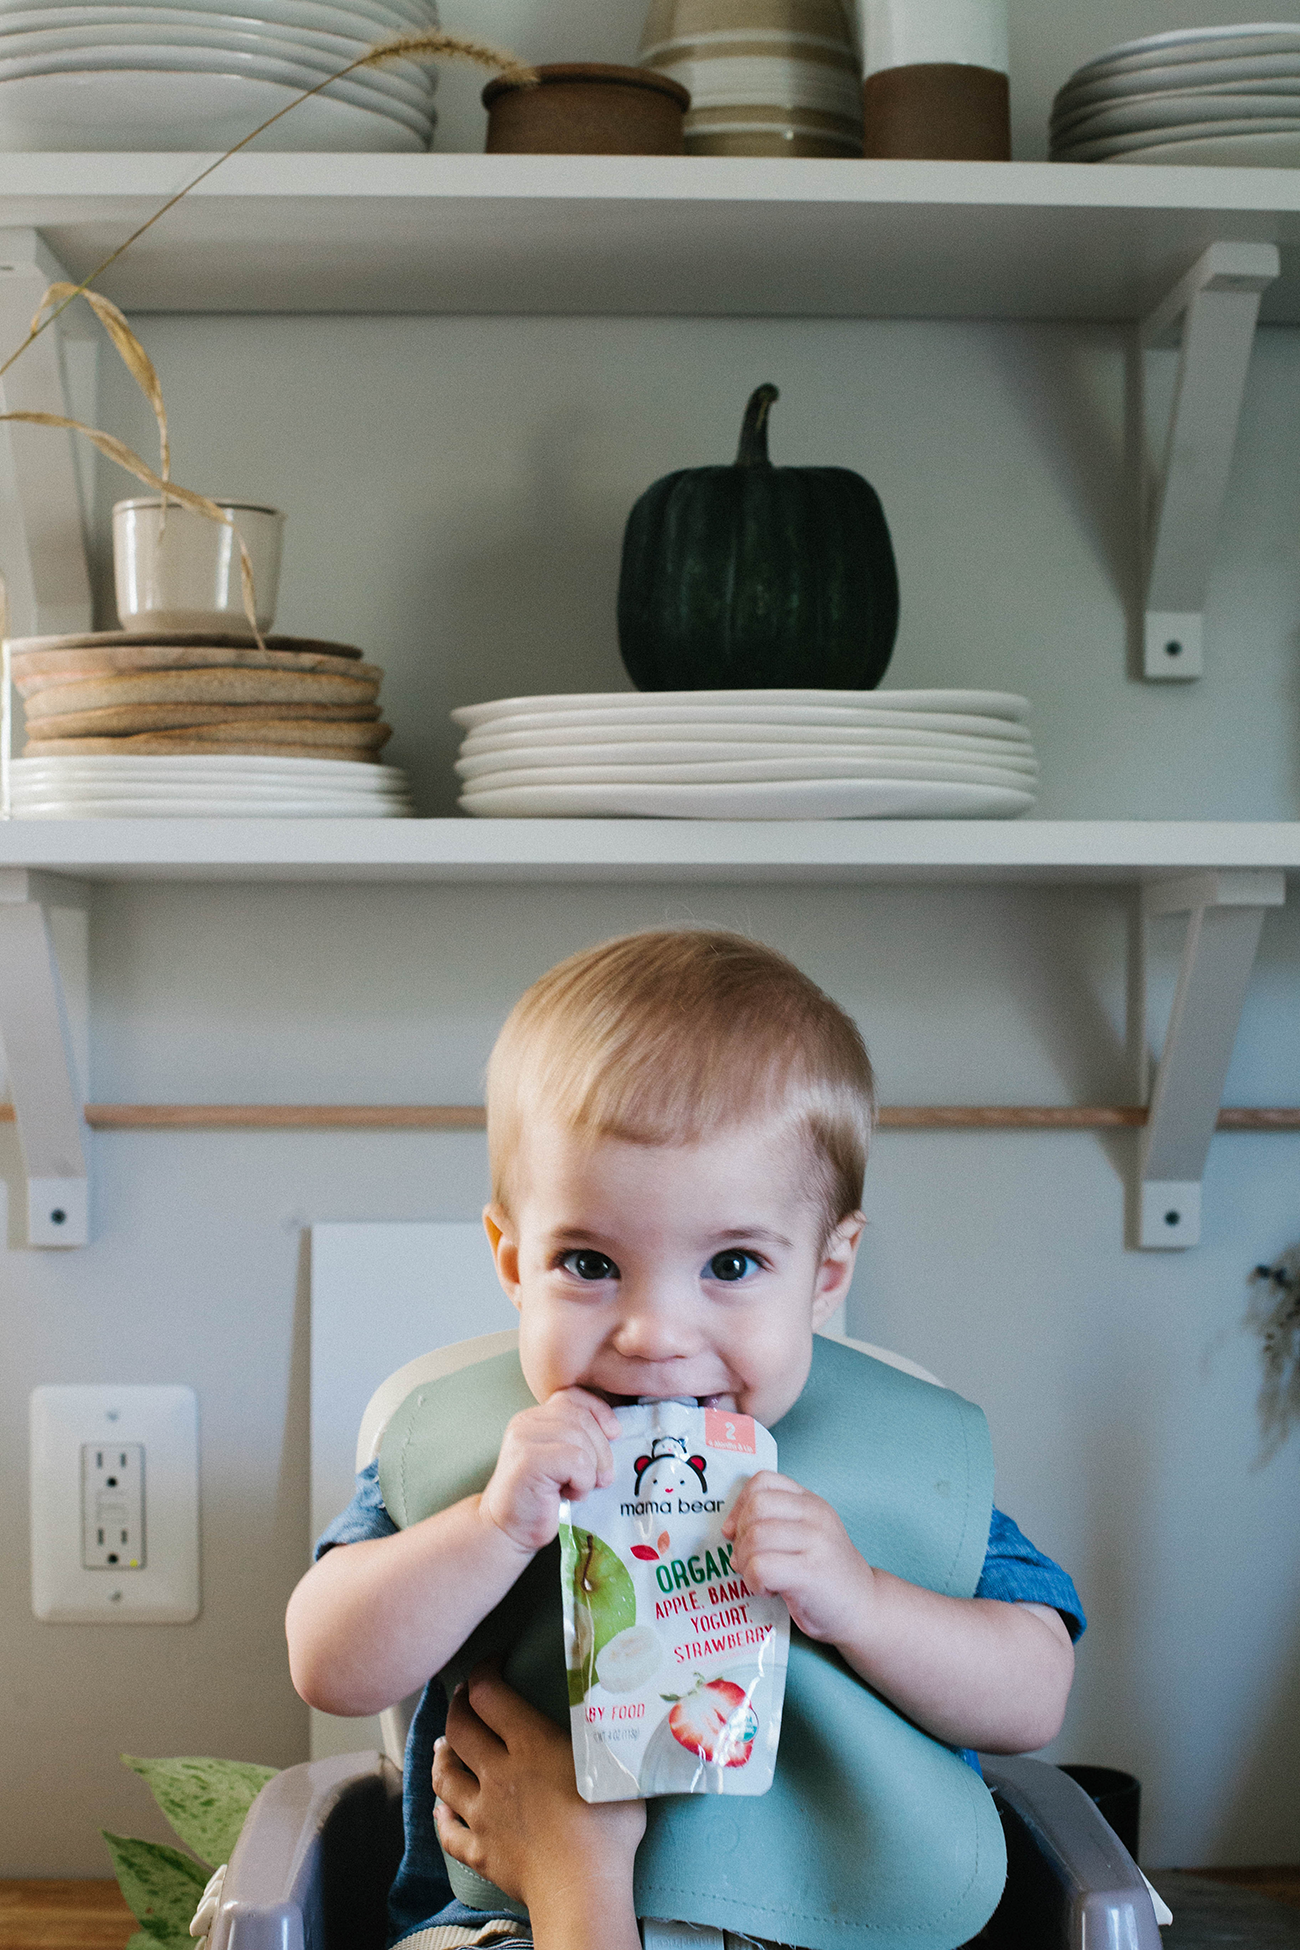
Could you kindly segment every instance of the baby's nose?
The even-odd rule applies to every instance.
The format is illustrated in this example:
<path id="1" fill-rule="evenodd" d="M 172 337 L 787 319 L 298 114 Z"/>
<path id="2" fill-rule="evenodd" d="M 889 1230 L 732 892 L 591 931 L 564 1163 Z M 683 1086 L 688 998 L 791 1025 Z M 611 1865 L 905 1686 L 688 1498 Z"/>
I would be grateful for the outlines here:
<path id="1" fill-rule="evenodd" d="M 650 1361 L 678 1358 L 696 1351 L 700 1337 L 689 1319 L 689 1310 L 673 1302 L 670 1295 L 633 1293 L 625 1296 L 625 1304 L 615 1336 L 615 1343 L 621 1353 Z"/>

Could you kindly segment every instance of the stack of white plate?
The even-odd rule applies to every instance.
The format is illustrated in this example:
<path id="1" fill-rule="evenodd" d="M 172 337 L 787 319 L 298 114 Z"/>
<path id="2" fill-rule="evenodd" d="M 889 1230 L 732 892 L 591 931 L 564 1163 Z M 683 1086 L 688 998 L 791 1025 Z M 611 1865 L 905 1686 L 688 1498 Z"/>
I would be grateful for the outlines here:
<path id="1" fill-rule="evenodd" d="M 375 41 L 436 26 L 436 0 L 171 0 L 89 5 L 0 0 L 0 150 L 220 150 L 241 141 L 253 128 L 362 54 Z M 421 151 L 429 147 L 435 121 L 433 72 L 412 60 L 354 72 L 298 106 L 251 145 L 260 149 Z"/>
<path id="2" fill-rule="evenodd" d="M 405 776 L 399 769 L 377 764 L 242 755 L 234 756 L 18 758 L 10 766 L 10 815 L 27 819 L 182 817 L 304 817 L 387 818 L 415 816 Z"/>
<path id="3" fill-rule="evenodd" d="M 1273 166 L 1300 166 L 1300 23 L 1180 29 L 1118 46 L 1078 69 L 1055 98 L 1051 122 L 1051 158 L 1060 161 Z"/>
<path id="4" fill-rule="evenodd" d="M 725 690 L 523 697 L 459 708 L 451 715 L 467 732 L 456 768 L 463 784 L 460 806 L 478 816 L 629 816 L 730 819 L 1015 817 L 1034 804 L 1038 767 L 1027 728 L 1028 700 L 1001 693 L 958 691 Z"/>

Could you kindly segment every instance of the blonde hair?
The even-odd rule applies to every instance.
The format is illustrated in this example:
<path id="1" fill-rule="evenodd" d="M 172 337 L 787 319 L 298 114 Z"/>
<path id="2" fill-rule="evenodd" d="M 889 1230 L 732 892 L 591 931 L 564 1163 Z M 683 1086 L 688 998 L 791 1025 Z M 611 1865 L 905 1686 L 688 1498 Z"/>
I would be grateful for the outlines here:
<path id="1" fill-rule="evenodd" d="M 740 1124 L 776 1116 L 805 1136 L 812 1172 L 810 1191 L 823 1212 L 826 1231 L 858 1209 L 875 1106 L 873 1073 L 860 1031 L 844 1011 L 783 955 L 733 932 L 665 929 L 628 935 L 572 955 L 527 989 L 506 1020 L 490 1058 L 487 1082 L 488 1138 L 494 1200 L 510 1211 L 512 1175 L 525 1128 L 540 1117 L 592 1138 L 613 1137 L 644 1145 L 691 1145 Z"/>

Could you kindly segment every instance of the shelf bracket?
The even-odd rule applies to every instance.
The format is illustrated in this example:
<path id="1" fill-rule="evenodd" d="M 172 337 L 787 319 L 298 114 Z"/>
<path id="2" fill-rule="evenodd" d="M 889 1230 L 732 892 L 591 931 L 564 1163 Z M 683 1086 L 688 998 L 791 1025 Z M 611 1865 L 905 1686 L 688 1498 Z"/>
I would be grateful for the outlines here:
<path id="1" fill-rule="evenodd" d="M 1155 681 L 1186 681 L 1202 675 L 1204 610 L 1210 566 L 1224 504 L 1261 296 L 1280 271 L 1279 252 L 1273 244 L 1221 241 L 1208 247 L 1178 284 L 1139 327 L 1143 351 L 1171 342 L 1181 324 L 1181 348 L 1163 464 L 1157 480 L 1150 480 L 1145 423 L 1142 444 L 1145 587 L 1142 674 Z"/>
<path id="2" fill-rule="evenodd" d="M 88 1136 L 84 1119 L 85 1040 L 87 981 L 87 889 L 76 881 L 14 869 L 0 870 L 0 1043 L 13 1104 L 27 1190 L 27 1240 L 32 1247 L 85 1245 L 88 1238 Z"/>
<path id="3" fill-rule="evenodd" d="M 93 489 L 93 449 L 70 432 L 14 423 L 0 428 L 0 564 L 8 607 L 7 635 L 17 636 L 82 632 L 92 627 L 92 603 L 86 544 Z M 49 412 L 93 423 L 97 346 L 93 337 L 79 336 L 81 307 L 76 307 L 32 342 L 0 382 L 0 410 Z M 44 292 L 51 283 L 69 276 L 34 229 L 0 228 L 0 360 L 24 341 Z"/>
<path id="4" fill-rule="evenodd" d="M 1144 1045 L 1146 924 L 1151 916 L 1187 913 L 1188 923 L 1176 990 L 1152 1091 L 1139 1154 L 1137 1232 L 1139 1247 L 1156 1249 L 1185 1248 L 1199 1243 L 1202 1179 L 1265 913 L 1285 900 L 1285 876 L 1273 871 L 1200 872 L 1142 887 L 1140 971 L 1130 1002 Z"/>

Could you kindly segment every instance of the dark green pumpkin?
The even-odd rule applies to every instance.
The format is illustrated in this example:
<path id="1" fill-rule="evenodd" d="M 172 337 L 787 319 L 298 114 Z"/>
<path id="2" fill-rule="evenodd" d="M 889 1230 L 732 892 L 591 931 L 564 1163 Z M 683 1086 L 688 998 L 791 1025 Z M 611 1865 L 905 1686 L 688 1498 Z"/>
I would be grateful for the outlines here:
<path id="1" fill-rule="evenodd" d="M 767 455 L 767 418 L 778 389 L 771 384 L 758 387 L 748 403 L 735 464 L 678 471 L 655 482 L 635 504 L 626 526 L 618 599 L 618 631 L 622 658 L 635 686 L 644 691 L 725 688 L 801 688 L 872 689 L 889 664 L 900 616 L 897 574 L 889 533 L 878 495 L 858 473 L 834 467 L 773 467 Z"/>

